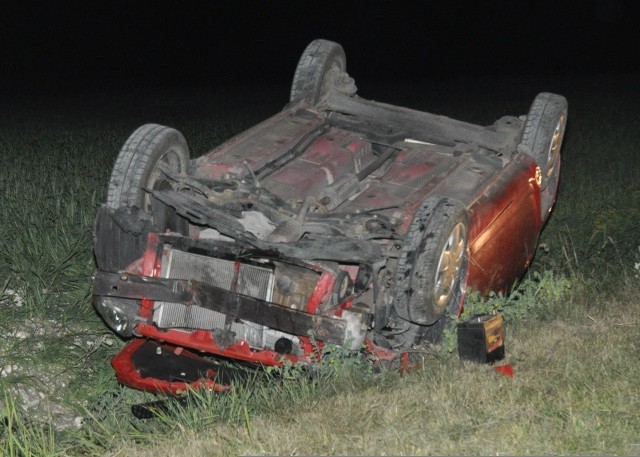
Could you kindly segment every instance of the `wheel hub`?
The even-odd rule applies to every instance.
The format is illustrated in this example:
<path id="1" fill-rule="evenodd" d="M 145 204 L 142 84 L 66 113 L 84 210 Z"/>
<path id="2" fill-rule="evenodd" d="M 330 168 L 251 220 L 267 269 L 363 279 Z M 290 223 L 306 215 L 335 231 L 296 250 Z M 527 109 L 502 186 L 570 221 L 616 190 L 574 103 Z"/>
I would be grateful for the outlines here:
<path id="1" fill-rule="evenodd" d="M 465 241 L 465 232 L 463 223 L 458 223 L 449 235 L 442 251 L 436 272 L 435 289 L 434 287 L 435 302 L 438 307 L 445 306 L 453 294 L 456 281 L 464 257 Z"/>

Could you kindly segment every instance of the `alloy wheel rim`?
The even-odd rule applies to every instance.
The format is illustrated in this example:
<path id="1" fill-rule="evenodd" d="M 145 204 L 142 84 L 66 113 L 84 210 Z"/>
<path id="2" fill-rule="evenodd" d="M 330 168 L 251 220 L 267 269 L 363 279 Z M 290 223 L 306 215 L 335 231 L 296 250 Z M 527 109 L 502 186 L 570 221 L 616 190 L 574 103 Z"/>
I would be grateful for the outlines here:
<path id="1" fill-rule="evenodd" d="M 464 258 L 464 253 L 466 244 L 464 224 L 459 222 L 453 229 L 449 235 L 440 256 L 436 273 L 434 292 L 436 306 L 440 308 L 446 305 L 454 293 L 454 290 Z"/>
<path id="2" fill-rule="evenodd" d="M 546 173 L 546 179 L 548 180 L 554 174 L 556 160 L 559 155 L 564 133 L 566 122 L 566 116 L 562 115 L 557 123 L 552 136 L 549 147 L 547 162 L 550 165 Z"/>

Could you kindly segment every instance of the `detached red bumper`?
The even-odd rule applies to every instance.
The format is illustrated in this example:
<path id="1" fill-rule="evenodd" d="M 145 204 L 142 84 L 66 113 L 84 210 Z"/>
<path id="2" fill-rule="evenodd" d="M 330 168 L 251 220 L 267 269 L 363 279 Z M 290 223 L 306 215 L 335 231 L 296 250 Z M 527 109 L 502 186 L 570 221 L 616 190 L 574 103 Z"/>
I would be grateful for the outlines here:
<path id="1" fill-rule="evenodd" d="M 137 389 L 155 393 L 174 395 L 190 390 L 203 388 L 216 391 L 228 390 L 232 385 L 246 377 L 247 371 L 241 369 L 225 366 L 177 346 L 163 344 L 150 340 L 139 338 L 131 341 L 112 359 L 111 363 L 115 370 L 118 381 L 124 385 Z"/>

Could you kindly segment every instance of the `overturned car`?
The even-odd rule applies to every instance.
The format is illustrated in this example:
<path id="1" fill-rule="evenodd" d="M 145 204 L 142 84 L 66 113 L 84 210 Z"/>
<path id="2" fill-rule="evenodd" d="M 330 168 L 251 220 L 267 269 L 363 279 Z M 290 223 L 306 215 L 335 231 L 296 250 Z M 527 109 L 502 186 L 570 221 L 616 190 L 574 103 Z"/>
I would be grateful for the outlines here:
<path id="1" fill-rule="evenodd" d="M 467 288 L 507 291 L 528 266 L 535 251 L 539 233 L 555 202 L 560 170 L 560 151 L 567 115 L 567 102 L 561 95 L 539 93 L 525 117 L 504 116 L 485 127 L 357 97 L 354 80 L 347 74 L 345 53 L 338 43 L 316 39 L 305 49 L 295 70 L 289 104 L 279 113 L 196 159 L 191 159 L 184 137 L 175 129 L 153 124 L 142 125 L 125 143 L 115 163 L 108 186 L 107 202 L 97 210 L 94 243 L 97 270 L 94 281 L 94 304 L 106 323 L 129 342 L 112 362 L 120 383 L 151 392 L 175 393 L 192 388 L 226 389 L 231 380 L 221 359 L 265 365 L 314 362 L 319 346 L 335 345 L 356 351 L 364 348 L 383 358 L 409 352 L 415 345 L 439 341 L 447 315 L 460 313 Z"/>

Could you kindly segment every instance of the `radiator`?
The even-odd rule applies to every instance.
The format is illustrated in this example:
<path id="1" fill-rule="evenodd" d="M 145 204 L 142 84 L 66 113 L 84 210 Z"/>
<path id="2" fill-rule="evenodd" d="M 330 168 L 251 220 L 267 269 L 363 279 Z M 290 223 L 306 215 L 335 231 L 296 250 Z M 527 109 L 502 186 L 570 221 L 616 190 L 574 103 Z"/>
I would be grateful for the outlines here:
<path id="1" fill-rule="evenodd" d="M 272 348 L 277 340 L 283 337 L 290 339 L 297 346 L 298 338 L 251 322 L 233 320 L 228 323 L 225 314 L 196 306 L 186 306 L 178 303 L 156 302 L 154 308 L 153 322 L 160 328 L 201 329 L 205 330 L 224 329 L 226 324 L 228 329 L 235 333 L 236 338 L 245 340 L 252 348 Z M 231 291 L 234 274 L 234 261 L 199 255 L 171 249 L 162 266 L 161 276 L 165 278 L 194 280 Z M 251 264 L 241 263 L 239 269 L 236 292 L 266 301 L 272 301 L 274 282 L 274 268 Z"/>

